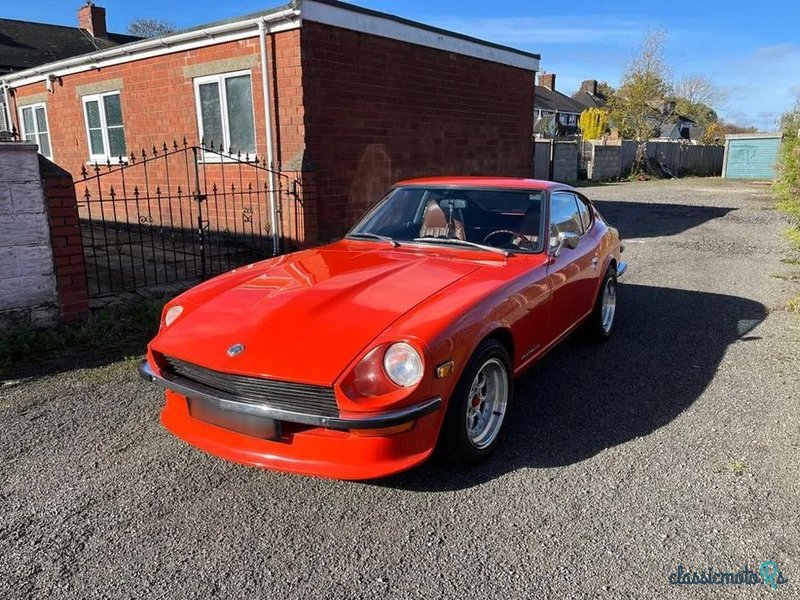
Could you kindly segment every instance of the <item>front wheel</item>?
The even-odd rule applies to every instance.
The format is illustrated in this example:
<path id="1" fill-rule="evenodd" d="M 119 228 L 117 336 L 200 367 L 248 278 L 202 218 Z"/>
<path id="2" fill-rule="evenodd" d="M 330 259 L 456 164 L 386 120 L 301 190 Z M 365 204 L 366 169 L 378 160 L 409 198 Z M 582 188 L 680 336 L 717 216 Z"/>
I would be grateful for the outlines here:
<path id="1" fill-rule="evenodd" d="M 510 358 L 504 346 L 495 339 L 483 341 L 473 354 L 450 400 L 443 432 L 442 449 L 449 457 L 457 462 L 469 464 L 476 463 L 488 456 L 496 447 L 501 437 L 513 392 L 513 383 Z"/>
<path id="2" fill-rule="evenodd" d="M 592 312 L 587 322 L 588 331 L 591 337 L 597 341 L 604 341 L 608 339 L 613 332 L 616 321 L 617 307 L 617 281 L 616 272 L 613 265 L 609 265 L 602 282 L 599 294 Z"/>

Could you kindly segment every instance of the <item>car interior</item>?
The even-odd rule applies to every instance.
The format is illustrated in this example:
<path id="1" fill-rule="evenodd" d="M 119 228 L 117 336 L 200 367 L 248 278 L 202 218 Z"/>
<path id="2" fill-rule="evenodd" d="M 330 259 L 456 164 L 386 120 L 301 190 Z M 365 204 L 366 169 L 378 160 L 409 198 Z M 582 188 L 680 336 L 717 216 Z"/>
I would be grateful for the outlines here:
<path id="1" fill-rule="evenodd" d="M 369 233 L 389 237 L 399 241 L 426 238 L 432 241 L 438 239 L 461 240 L 501 248 L 539 251 L 541 232 L 543 195 L 542 191 L 519 191 L 478 189 L 433 189 L 408 188 L 397 190 L 356 228 L 353 233 Z"/>

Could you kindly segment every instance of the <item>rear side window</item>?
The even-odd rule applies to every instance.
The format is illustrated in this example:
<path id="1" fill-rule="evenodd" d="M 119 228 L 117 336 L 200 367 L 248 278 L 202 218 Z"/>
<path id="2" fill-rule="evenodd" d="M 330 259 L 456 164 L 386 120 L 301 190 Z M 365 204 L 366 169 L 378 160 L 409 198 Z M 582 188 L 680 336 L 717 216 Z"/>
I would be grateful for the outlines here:
<path id="1" fill-rule="evenodd" d="M 581 220 L 583 226 L 584 232 L 588 231 L 591 225 L 591 211 L 589 206 L 584 200 L 579 197 L 576 197 Z"/>

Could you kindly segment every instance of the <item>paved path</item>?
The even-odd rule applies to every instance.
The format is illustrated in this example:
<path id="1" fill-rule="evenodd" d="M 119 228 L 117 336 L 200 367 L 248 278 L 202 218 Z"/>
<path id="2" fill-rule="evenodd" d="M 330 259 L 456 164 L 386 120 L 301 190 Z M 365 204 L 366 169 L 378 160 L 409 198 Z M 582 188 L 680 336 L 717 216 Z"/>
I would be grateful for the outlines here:
<path id="1" fill-rule="evenodd" d="M 76 369 L 0 387 L 0 598 L 535 598 L 758 597 L 773 593 L 764 585 L 743 588 L 671 587 L 667 577 L 679 566 L 734 571 L 774 558 L 790 582 L 776 593 L 796 597 L 800 588 L 800 416 L 800 319 L 782 308 L 800 285 L 773 275 L 798 273 L 800 267 L 780 262 L 786 248 L 779 234 L 784 225 L 764 187 L 710 180 L 694 179 L 584 188 L 627 239 L 627 272 L 615 337 L 601 348 L 570 339 L 521 381 L 507 441 L 487 465 L 455 473 L 437 462 L 379 483 L 345 483 L 278 474 L 230 464 L 190 448 L 161 429 L 156 418 L 163 399 L 157 389 L 138 380 L 133 360 L 91 369 Z"/>

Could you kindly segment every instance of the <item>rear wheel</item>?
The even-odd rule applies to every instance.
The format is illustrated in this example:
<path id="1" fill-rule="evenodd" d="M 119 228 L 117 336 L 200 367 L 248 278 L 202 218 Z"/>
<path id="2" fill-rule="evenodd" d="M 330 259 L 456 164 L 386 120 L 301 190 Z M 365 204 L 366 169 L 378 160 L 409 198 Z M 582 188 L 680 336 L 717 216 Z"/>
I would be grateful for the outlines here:
<path id="1" fill-rule="evenodd" d="M 613 332 L 616 321 L 617 307 L 617 284 L 616 271 L 611 264 L 607 270 L 602 282 L 599 294 L 592 313 L 587 322 L 588 331 L 591 337 L 597 341 L 604 341 L 608 339 Z"/>
<path id="2" fill-rule="evenodd" d="M 478 462 L 489 455 L 500 441 L 513 391 L 509 353 L 499 341 L 491 339 L 482 342 L 473 354 L 451 398 L 443 431 L 442 450 L 452 459 L 458 462 L 469 464 Z"/>

